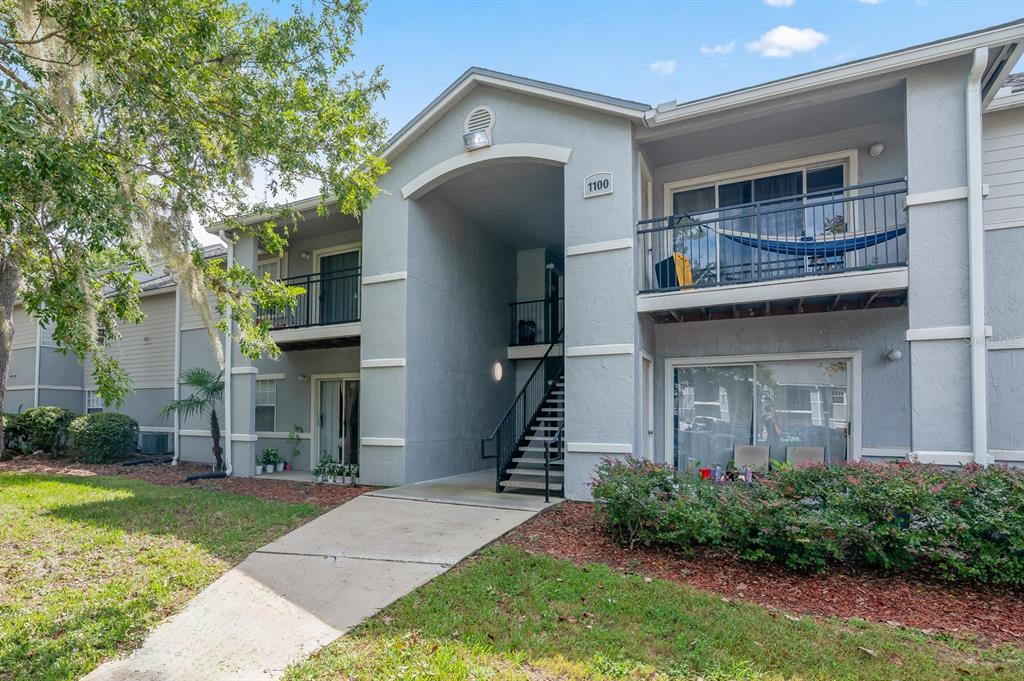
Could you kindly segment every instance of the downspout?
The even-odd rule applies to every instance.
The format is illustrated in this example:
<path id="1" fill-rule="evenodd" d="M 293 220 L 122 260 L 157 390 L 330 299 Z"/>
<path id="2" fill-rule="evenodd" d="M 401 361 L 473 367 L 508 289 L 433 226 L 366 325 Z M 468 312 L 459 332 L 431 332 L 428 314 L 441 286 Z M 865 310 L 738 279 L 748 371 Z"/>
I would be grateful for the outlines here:
<path id="1" fill-rule="evenodd" d="M 40 407 L 40 383 L 41 369 L 40 365 L 41 361 L 41 348 L 42 326 L 39 322 L 36 326 L 35 353 L 34 378 L 33 381 L 33 407 Z"/>
<path id="2" fill-rule="evenodd" d="M 232 355 L 233 357 L 231 311 L 230 306 L 227 310 L 228 318 L 228 329 L 225 335 L 224 375 L 225 387 L 224 393 L 225 415 L 224 423 L 225 427 L 225 472 L 227 476 L 231 475 L 233 470 L 232 441 Z M 220 230 L 219 235 L 227 244 L 227 267 L 229 271 L 234 263 L 234 243 L 226 238 L 224 230 Z"/>
<path id="3" fill-rule="evenodd" d="M 173 399 L 176 401 L 180 399 L 180 384 L 181 332 L 182 315 L 181 300 L 181 287 L 178 283 L 175 288 L 175 342 Z M 180 416 L 176 409 L 173 415 L 173 444 L 174 452 L 171 465 L 177 465 L 180 457 Z"/>
<path id="4" fill-rule="evenodd" d="M 987 465 L 989 460 L 987 440 L 987 402 L 986 385 L 987 381 L 986 356 L 984 266 L 984 246 L 982 166 L 982 109 L 981 82 L 988 60 L 988 47 L 980 47 L 975 50 L 966 88 L 966 134 L 968 203 L 969 303 L 970 327 L 971 391 L 973 444 L 974 461 L 981 465 Z"/>

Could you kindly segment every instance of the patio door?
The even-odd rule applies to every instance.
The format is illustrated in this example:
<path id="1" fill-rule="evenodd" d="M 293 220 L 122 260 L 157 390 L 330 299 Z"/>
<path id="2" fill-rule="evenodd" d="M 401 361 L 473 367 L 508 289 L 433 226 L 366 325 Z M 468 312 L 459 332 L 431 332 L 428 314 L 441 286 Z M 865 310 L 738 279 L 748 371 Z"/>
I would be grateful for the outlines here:
<path id="1" fill-rule="evenodd" d="M 316 378 L 317 434 L 317 456 L 313 458 L 313 465 L 322 460 L 329 460 L 357 464 L 359 460 L 359 379 L 329 378 Z"/>
<path id="2" fill-rule="evenodd" d="M 360 263 L 360 254 L 358 250 L 354 250 L 320 257 L 319 261 L 320 275 L 320 324 L 328 324 L 355 321 L 359 316 L 358 304 L 359 278 L 357 274 Z"/>
<path id="3" fill-rule="evenodd" d="M 725 468 L 733 461 L 735 447 L 739 445 L 767 446 L 769 458 L 781 462 L 812 455 L 827 463 L 838 463 L 850 459 L 851 408 L 849 360 L 845 359 L 813 359 L 771 360 L 699 365 L 686 360 L 671 368 L 673 400 L 672 436 L 669 441 L 674 443 L 674 464 L 678 470 L 687 470 L 692 466 L 712 467 L 717 464 Z"/>

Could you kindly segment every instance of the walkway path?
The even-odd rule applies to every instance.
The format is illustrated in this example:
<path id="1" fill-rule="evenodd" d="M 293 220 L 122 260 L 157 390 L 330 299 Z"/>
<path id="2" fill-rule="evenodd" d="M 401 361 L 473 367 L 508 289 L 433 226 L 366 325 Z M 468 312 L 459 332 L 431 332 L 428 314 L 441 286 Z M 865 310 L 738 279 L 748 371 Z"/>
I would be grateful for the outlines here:
<path id="1" fill-rule="evenodd" d="M 287 666 L 302 659 L 400 597 L 441 574 L 466 557 L 547 507 L 541 497 L 494 493 L 492 470 L 363 494 L 256 551 L 194 598 L 183 610 L 154 629 L 139 650 L 127 658 L 104 664 L 84 678 L 88 681 L 175 681 L 254 680 L 278 678 Z"/>

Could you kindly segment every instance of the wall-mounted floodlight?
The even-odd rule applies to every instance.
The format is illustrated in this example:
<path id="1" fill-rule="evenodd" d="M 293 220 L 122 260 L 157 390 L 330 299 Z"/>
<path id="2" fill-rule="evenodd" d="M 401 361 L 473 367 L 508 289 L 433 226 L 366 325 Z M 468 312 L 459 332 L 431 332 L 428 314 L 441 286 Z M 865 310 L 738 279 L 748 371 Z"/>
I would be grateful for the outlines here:
<path id="1" fill-rule="evenodd" d="M 471 151 L 491 146 L 492 142 L 489 130 L 484 129 L 465 133 L 463 136 L 466 151 Z"/>

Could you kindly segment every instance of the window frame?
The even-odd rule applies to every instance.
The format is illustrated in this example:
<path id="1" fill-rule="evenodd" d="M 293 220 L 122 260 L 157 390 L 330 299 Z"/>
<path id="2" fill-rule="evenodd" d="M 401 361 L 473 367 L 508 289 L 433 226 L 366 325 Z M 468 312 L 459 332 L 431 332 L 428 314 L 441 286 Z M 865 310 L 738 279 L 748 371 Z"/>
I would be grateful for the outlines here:
<path id="1" fill-rule="evenodd" d="M 674 195 L 679 192 L 711 187 L 715 189 L 715 211 L 721 211 L 719 185 L 743 181 L 751 181 L 788 172 L 801 171 L 804 193 L 806 193 L 807 172 L 833 165 L 844 164 L 844 186 L 854 186 L 858 184 L 858 150 L 848 149 L 839 152 L 806 157 L 778 163 L 750 167 L 742 169 L 671 182 L 664 183 L 664 193 L 663 216 L 674 216 Z"/>
<path id="2" fill-rule="evenodd" d="M 98 395 L 97 390 L 84 390 L 84 414 L 103 413 L 105 406 L 102 399 Z"/>
<path id="3" fill-rule="evenodd" d="M 277 392 L 277 378 L 261 378 L 257 377 L 254 393 L 254 425 L 258 418 L 259 408 L 265 408 L 269 407 L 273 408 L 273 419 L 272 427 L 268 430 L 255 428 L 257 433 L 276 432 L 278 397 Z M 273 403 L 261 402 L 262 397 L 259 383 L 269 383 L 273 388 Z"/>

